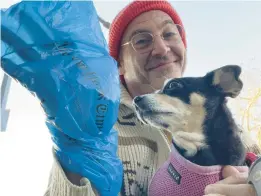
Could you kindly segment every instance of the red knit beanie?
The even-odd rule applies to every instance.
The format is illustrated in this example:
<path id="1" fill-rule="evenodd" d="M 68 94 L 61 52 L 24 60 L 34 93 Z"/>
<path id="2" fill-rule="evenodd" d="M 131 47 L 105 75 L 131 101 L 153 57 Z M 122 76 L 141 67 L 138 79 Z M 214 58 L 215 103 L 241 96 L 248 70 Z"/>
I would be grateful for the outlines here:
<path id="1" fill-rule="evenodd" d="M 145 12 L 153 10 L 158 10 L 162 11 L 166 13 L 171 17 L 175 24 L 179 24 L 180 25 L 184 28 L 184 27 L 180 18 L 178 14 L 175 10 L 171 5 L 170 3 L 164 0 L 158 1 L 148 1 L 150 0 L 142 1 L 134 0 L 122 10 L 120 11 L 111 24 L 109 32 L 109 51 L 111 56 L 117 61 L 119 57 L 119 53 L 122 37 L 127 27 L 132 21 L 134 19 L 138 16 Z M 186 48 L 186 38 L 184 33 L 182 40 Z M 124 82 L 124 78 L 125 77 L 121 76 L 121 81 Z"/>
<path id="2" fill-rule="evenodd" d="M 181 20 L 178 14 L 175 10 L 171 5 L 170 3 L 164 0 L 158 1 L 137 1 L 135 0 L 132 2 L 123 9 L 115 18 L 112 23 L 110 27 L 109 34 L 109 47 L 110 55 L 116 60 L 118 60 L 118 57 L 121 43 L 122 37 L 127 27 L 132 21 L 134 19 L 138 16 L 145 12 L 153 10 L 160 10 L 166 13 L 171 17 L 175 24 L 179 24 L 180 25 L 184 28 Z M 186 38 L 184 33 L 182 40 L 186 48 Z"/>

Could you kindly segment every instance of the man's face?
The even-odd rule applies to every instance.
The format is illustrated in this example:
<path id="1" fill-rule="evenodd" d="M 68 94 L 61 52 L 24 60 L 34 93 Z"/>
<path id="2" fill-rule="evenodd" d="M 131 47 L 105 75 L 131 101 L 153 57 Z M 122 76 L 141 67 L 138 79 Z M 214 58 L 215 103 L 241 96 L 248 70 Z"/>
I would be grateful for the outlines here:
<path id="1" fill-rule="evenodd" d="M 132 44 L 128 44 L 121 47 L 120 66 L 120 71 L 124 76 L 128 88 L 136 88 L 138 92 L 131 93 L 136 95 L 148 93 L 161 88 L 165 80 L 169 78 L 177 78 L 181 77 L 185 66 L 185 60 L 186 50 L 182 40 L 182 29 L 178 28 L 178 26 L 174 24 L 170 16 L 161 11 L 155 10 L 144 13 L 133 20 L 129 25 L 125 32 L 122 40 L 122 44 L 132 41 Z M 150 38 L 147 33 L 153 35 L 153 40 L 150 46 L 146 45 Z"/>

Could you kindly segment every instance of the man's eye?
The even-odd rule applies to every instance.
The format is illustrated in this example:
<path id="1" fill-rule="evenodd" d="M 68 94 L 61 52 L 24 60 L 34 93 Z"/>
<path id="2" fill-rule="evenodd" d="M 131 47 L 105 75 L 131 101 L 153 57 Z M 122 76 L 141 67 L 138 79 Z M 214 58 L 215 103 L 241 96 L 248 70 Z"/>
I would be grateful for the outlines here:
<path id="1" fill-rule="evenodd" d="M 135 45 L 144 45 L 152 43 L 151 42 L 151 40 L 147 39 L 139 39 L 141 40 L 137 40 L 135 43 Z"/>
<path id="2" fill-rule="evenodd" d="M 167 32 L 163 34 L 164 39 L 169 39 L 177 35 L 175 32 Z"/>

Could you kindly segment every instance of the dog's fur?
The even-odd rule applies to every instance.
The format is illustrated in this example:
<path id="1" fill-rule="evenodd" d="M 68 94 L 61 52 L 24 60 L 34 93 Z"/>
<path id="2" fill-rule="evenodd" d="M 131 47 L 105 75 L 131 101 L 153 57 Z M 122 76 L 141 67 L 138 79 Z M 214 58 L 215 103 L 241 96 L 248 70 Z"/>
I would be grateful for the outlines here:
<path id="1" fill-rule="evenodd" d="M 226 104 L 226 97 L 236 97 L 240 92 L 243 86 L 242 82 L 239 78 L 241 71 L 241 67 L 234 65 L 227 65 L 211 72 L 202 77 L 188 77 L 173 79 L 166 81 L 162 89 L 155 93 L 136 97 L 133 102 L 135 106 L 137 116 L 143 123 L 151 125 L 159 129 L 170 131 L 173 137 L 173 143 L 181 155 L 193 162 L 199 165 L 205 166 L 216 165 L 243 165 L 245 158 L 245 150 L 239 134 L 239 129 L 236 124 L 229 109 Z"/>

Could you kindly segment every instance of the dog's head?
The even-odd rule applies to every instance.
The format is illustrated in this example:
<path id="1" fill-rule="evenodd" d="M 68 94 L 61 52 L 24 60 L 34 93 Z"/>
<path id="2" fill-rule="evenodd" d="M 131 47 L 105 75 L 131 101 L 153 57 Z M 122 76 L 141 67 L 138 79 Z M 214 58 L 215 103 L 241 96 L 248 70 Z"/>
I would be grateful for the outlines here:
<path id="1" fill-rule="evenodd" d="M 133 103 L 136 109 L 137 116 L 143 123 L 151 125 L 160 129 L 164 129 L 170 131 L 176 138 L 180 137 L 176 142 L 184 147 L 183 139 L 189 140 L 190 137 L 198 137 L 199 146 L 204 146 L 202 136 L 207 120 L 215 116 L 219 109 L 226 101 L 226 97 L 236 97 L 240 92 L 243 86 L 242 82 L 239 78 L 241 71 L 241 67 L 234 65 L 227 65 L 211 72 L 210 72 L 203 77 L 188 77 L 172 79 L 165 82 L 163 88 L 157 92 L 135 97 Z M 196 149 L 195 151 L 187 152 L 191 155 L 195 153 Z"/>

